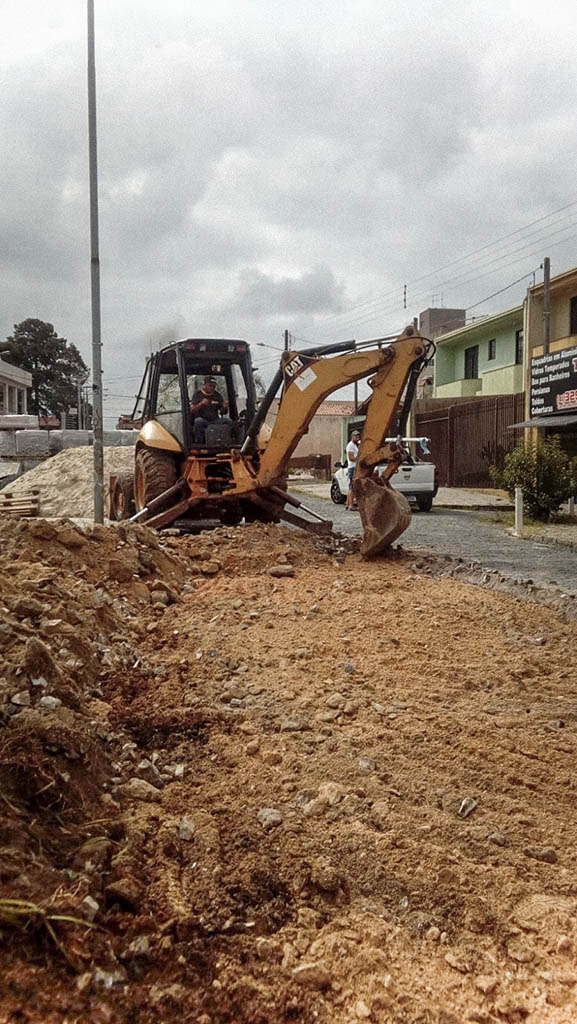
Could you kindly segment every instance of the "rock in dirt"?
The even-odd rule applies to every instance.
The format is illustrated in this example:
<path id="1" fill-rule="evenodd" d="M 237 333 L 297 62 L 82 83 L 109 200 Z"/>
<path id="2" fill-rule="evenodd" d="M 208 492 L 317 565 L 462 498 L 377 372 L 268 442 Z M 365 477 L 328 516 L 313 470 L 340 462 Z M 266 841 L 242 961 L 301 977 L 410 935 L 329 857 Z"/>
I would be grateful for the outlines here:
<path id="1" fill-rule="evenodd" d="M 179 827 L 179 837 L 182 841 L 189 842 L 193 840 L 195 832 L 195 824 L 189 816 L 182 817 Z"/>
<path id="2" fill-rule="evenodd" d="M 497 986 L 498 980 L 496 976 L 480 975 L 475 980 L 475 986 L 479 992 L 486 996 L 490 996 L 495 990 Z"/>
<path id="3" fill-rule="evenodd" d="M 143 779 L 134 777 L 120 788 L 121 793 L 130 798 L 146 802 L 158 802 L 161 798 L 161 791 L 155 786 Z"/>
<path id="4" fill-rule="evenodd" d="M 556 850 L 550 846 L 534 845 L 536 846 L 528 846 L 524 847 L 523 851 L 526 856 L 535 860 L 551 864 L 557 863 L 558 857 Z"/>
<path id="5" fill-rule="evenodd" d="M 139 960 L 147 960 L 150 952 L 150 939 L 146 936 L 142 935 L 133 940 L 120 954 L 120 959 L 124 961 Z"/>
<path id="6" fill-rule="evenodd" d="M 270 808 L 263 808 L 257 813 L 257 818 L 262 827 L 267 830 L 280 826 L 282 824 L 283 818 L 281 813 L 278 809 Z"/>
<path id="7" fill-rule="evenodd" d="M 295 576 L 295 569 L 290 565 L 284 565 L 275 565 L 268 569 L 268 575 L 275 578 L 291 578 Z"/>
<path id="8" fill-rule="evenodd" d="M 280 726 L 281 732 L 297 732 L 310 730 L 309 722 L 298 716 L 286 718 L 282 721 Z"/>
<path id="9" fill-rule="evenodd" d="M 464 955 L 460 951 L 452 950 L 445 955 L 445 960 L 449 966 L 460 973 L 465 974 L 469 973 L 470 969 L 470 965 Z"/>
<path id="10" fill-rule="evenodd" d="M 81 907 L 84 916 L 90 923 L 94 920 L 99 910 L 99 904 L 94 898 L 88 895 L 82 900 Z"/>
<path id="11" fill-rule="evenodd" d="M 318 990 L 322 990 L 328 988 L 331 984 L 331 977 L 327 969 L 323 963 L 310 962 L 312 963 L 304 963 L 296 967 L 292 971 L 292 976 L 294 980 L 305 987 Z"/>
<path id="12" fill-rule="evenodd" d="M 62 701 L 58 698 L 50 695 L 46 695 L 41 698 L 39 702 L 39 706 L 51 710 L 56 710 L 62 706 Z"/>
<path id="13" fill-rule="evenodd" d="M 127 876 L 109 884 L 105 889 L 105 893 L 110 902 L 117 902 L 125 906 L 134 911 L 138 911 L 142 895 L 141 888 L 136 879 Z"/>
<path id="14" fill-rule="evenodd" d="M 462 800 L 458 812 L 458 816 L 464 819 L 470 816 L 477 807 L 477 801 L 471 797 L 467 797 Z"/>
<path id="15" fill-rule="evenodd" d="M 97 987 L 109 990 L 124 984 L 127 980 L 126 971 L 122 968 L 108 971 L 97 967 L 92 976 L 92 983 Z"/>
<path id="16" fill-rule="evenodd" d="M 24 707 L 29 706 L 31 701 L 30 694 L 28 690 L 24 690 L 14 694 L 11 698 L 11 703 L 17 706 Z"/>

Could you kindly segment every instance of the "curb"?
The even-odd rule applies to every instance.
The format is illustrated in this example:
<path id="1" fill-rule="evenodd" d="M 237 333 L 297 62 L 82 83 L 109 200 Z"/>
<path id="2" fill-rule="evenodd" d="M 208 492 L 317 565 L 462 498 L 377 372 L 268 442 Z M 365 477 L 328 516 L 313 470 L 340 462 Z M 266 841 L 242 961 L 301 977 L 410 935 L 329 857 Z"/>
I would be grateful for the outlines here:
<path id="1" fill-rule="evenodd" d="M 500 505 L 478 504 L 444 504 L 434 503 L 433 508 L 441 509 L 481 511 L 500 511 L 507 512 L 514 511 L 514 505 Z"/>

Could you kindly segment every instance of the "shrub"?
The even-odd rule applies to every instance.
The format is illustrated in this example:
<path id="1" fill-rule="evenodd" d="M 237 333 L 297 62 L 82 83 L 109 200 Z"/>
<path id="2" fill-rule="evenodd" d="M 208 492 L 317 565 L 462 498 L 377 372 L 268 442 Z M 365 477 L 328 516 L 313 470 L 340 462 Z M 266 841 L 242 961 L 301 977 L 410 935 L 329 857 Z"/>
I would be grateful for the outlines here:
<path id="1" fill-rule="evenodd" d="M 543 439 L 539 438 L 536 442 L 521 443 L 511 452 L 505 456 L 504 468 L 491 467 L 490 473 L 495 485 L 505 488 L 513 500 L 516 488 L 520 487 L 523 494 L 524 506 L 528 515 L 537 520 L 548 521 L 557 511 L 561 503 L 567 500 L 574 491 L 576 485 L 574 464 L 562 450 L 558 435 Z"/>

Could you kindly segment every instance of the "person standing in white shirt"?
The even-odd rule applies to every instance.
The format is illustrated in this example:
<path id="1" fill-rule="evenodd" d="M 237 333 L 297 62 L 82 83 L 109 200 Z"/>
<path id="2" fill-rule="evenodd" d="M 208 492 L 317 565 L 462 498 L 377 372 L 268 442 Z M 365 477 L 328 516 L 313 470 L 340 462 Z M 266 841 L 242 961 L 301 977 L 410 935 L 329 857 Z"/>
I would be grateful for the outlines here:
<path id="1" fill-rule="evenodd" d="M 345 511 L 355 511 L 353 487 L 353 480 L 356 467 L 361 436 L 360 431 L 354 429 L 349 442 L 346 448 L 347 464 L 347 468 L 349 483 L 349 487 L 347 495 L 346 507 Z"/>

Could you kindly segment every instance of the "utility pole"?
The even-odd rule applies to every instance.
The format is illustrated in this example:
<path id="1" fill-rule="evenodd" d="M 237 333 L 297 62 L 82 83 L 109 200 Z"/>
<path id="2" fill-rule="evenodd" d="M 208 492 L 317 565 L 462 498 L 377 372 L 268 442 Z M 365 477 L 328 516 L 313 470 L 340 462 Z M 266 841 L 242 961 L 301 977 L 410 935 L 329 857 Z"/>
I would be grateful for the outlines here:
<path id="1" fill-rule="evenodd" d="M 289 331 L 285 329 L 284 334 L 284 351 L 289 351 L 289 342 L 290 336 Z"/>
<path id="2" fill-rule="evenodd" d="M 94 522 L 102 524 L 104 520 L 103 410 L 102 379 L 100 277 L 98 203 L 97 130 L 96 107 L 95 39 L 94 26 L 94 0 L 87 0 L 88 100 L 89 175 L 90 187 L 91 288 L 92 326 L 92 380 L 93 434 Z"/>
<path id="3" fill-rule="evenodd" d="M 79 377 L 77 380 L 77 426 L 79 430 L 83 429 L 82 418 L 82 382 Z"/>
<path id="4" fill-rule="evenodd" d="M 544 355 L 548 355 L 550 347 L 550 314 L 551 310 L 550 293 L 550 258 L 545 256 L 543 265 L 544 271 L 543 308 L 543 343 Z"/>

